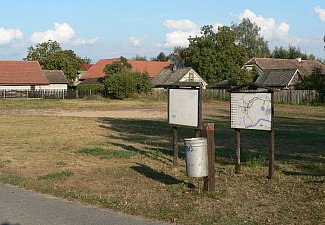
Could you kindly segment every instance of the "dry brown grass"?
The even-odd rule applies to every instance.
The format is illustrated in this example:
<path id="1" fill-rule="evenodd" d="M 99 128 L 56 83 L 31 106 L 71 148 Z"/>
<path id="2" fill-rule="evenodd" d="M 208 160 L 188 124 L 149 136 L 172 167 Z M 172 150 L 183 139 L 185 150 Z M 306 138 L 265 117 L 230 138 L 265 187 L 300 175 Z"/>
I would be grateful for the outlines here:
<path id="1" fill-rule="evenodd" d="M 201 188 L 202 180 L 186 178 L 183 154 L 178 167 L 173 167 L 170 144 L 171 134 L 164 118 L 149 120 L 144 117 L 152 109 L 166 111 L 166 104 L 159 102 L 142 102 L 136 101 L 118 102 L 70 100 L 68 101 L 38 102 L 38 108 L 31 102 L 1 102 L 0 117 L 1 136 L 0 155 L 0 180 L 39 191 L 131 214 L 167 221 L 175 221 L 181 224 L 319 224 L 324 223 L 325 189 L 324 184 L 325 178 L 324 131 L 325 133 L 324 107 L 294 106 L 278 105 L 276 111 L 277 118 L 276 143 L 276 173 L 273 181 L 266 179 L 267 171 L 265 156 L 267 134 L 261 132 L 243 132 L 243 171 L 241 175 L 235 175 L 232 161 L 234 144 L 233 131 L 229 129 L 229 102 L 210 102 L 205 105 L 205 119 L 216 124 L 217 161 L 216 168 L 216 193 L 204 193 Z M 58 110 L 75 111 L 133 110 L 140 109 L 147 109 L 143 115 L 143 119 L 94 118 L 51 116 L 43 116 L 44 111 Z M 77 153 L 82 149 L 94 149 L 97 148 L 120 151 L 126 154 L 132 154 L 130 158 L 119 158 L 101 159 L 97 156 Z M 188 129 L 180 129 L 180 147 L 182 138 L 193 135 L 195 131 Z M 65 177 L 47 176 L 51 179 L 42 179 L 43 176 L 63 173 L 67 171 L 72 173 Z M 40 115 L 25 115 L 24 110 L 34 110 Z"/>

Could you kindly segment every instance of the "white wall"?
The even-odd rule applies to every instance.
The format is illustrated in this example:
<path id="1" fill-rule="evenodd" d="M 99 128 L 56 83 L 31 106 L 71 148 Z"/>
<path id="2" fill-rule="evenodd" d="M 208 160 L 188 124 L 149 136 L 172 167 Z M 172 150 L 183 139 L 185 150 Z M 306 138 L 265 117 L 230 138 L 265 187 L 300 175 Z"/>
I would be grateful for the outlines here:
<path id="1" fill-rule="evenodd" d="M 188 74 L 193 73 L 194 75 L 194 81 L 191 82 L 201 82 L 203 85 L 203 89 L 207 89 L 206 88 L 207 83 L 203 80 L 200 77 L 194 70 L 190 70 L 180 81 L 181 82 L 189 82 L 190 75 Z"/>
<path id="2" fill-rule="evenodd" d="M 67 84 L 51 84 L 49 85 L 35 85 L 35 90 L 45 90 L 54 89 L 67 90 Z M 30 85 L 26 85 L 18 86 L 19 85 L 13 86 L 1 86 L 0 84 L 0 90 L 31 90 L 31 86 Z"/>
<path id="3" fill-rule="evenodd" d="M 67 90 L 68 86 L 67 88 L 67 84 L 51 84 L 47 85 L 43 85 L 42 84 L 41 89 L 50 90 L 48 89 L 52 89 L 59 90 L 57 89 L 62 90 Z"/>

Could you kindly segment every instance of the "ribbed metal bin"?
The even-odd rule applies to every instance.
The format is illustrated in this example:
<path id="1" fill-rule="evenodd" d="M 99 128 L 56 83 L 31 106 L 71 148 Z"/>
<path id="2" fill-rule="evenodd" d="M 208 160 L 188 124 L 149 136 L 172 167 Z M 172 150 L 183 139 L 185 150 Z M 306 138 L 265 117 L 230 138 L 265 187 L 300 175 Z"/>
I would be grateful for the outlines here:
<path id="1" fill-rule="evenodd" d="M 185 153 L 186 153 L 185 157 L 186 163 L 186 172 L 188 177 L 204 177 L 208 176 L 208 160 L 207 143 L 207 139 L 205 138 L 187 138 L 189 139 L 184 139 Z"/>

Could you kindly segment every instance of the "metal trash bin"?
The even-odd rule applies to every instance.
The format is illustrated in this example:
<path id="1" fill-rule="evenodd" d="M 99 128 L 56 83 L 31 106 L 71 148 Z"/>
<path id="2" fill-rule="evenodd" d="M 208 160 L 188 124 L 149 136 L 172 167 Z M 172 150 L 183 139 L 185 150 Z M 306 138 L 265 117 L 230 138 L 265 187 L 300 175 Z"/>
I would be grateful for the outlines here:
<path id="1" fill-rule="evenodd" d="M 187 138 L 189 139 L 184 139 L 185 151 L 186 168 L 186 172 L 188 177 L 204 177 L 208 176 L 208 158 L 207 143 L 207 139 L 205 138 Z"/>

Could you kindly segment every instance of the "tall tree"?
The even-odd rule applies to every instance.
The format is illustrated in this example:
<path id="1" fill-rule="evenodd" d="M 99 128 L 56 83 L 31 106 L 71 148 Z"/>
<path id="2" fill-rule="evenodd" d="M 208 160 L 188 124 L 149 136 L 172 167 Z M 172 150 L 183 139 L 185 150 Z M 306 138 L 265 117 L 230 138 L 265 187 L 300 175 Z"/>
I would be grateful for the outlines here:
<path id="1" fill-rule="evenodd" d="M 47 59 L 49 56 L 54 54 L 62 50 L 62 49 L 59 43 L 55 41 L 49 40 L 49 41 L 42 43 L 37 44 L 35 47 L 31 46 L 28 48 L 28 52 L 27 56 L 22 60 L 29 61 L 39 61 L 40 64 L 43 65 L 47 63 Z"/>
<path id="2" fill-rule="evenodd" d="M 160 61 L 164 62 L 168 61 L 168 57 L 166 56 L 164 52 L 160 52 L 157 56 L 157 57 L 152 59 L 152 61 Z"/>
<path id="3" fill-rule="evenodd" d="M 136 56 L 132 58 L 132 60 L 143 61 L 147 61 L 147 57 L 146 56 L 142 56 L 137 54 Z"/>
<path id="4" fill-rule="evenodd" d="M 88 58 L 82 58 L 76 55 L 73 50 L 63 50 L 58 42 L 49 40 L 49 41 L 42 43 L 36 45 L 35 47 L 31 46 L 28 49 L 27 57 L 23 59 L 26 61 L 38 61 L 42 67 L 42 69 L 53 70 L 63 70 L 64 73 L 71 86 L 77 75 L 78 71 L 80 67 L 83 63 L 89 63 L 92 61 Z"/>
<path id="5" fill-rule="evenodd" d="M 247 55 L 243 46 L 236 44 L 235 33 L 228 27 L 219 27 L 218 32 L 214 32 L 211 25 L 202 26 L 201 32 L 201 36 L 197 36 L 189 39 L 189 47 L 185 48 L 179 49 L 180 56 L 184 65 L 193 67 L 210 85 L 226 79 L 232 80 L 236 84 L 240 81 L 239 77 L 241 72 L 241 68 L 247 59 Z"/>
<path id="6" fill-rule="evenodd" d="M 236 41 L 240 44 L 244 46 L 246 50 L 249 57 L 269 57 L 270 53 L 270 51 L 268 47 L 268 43 L 260 34 L 260 28 L 256 23 L 251 21 L 247 18 L 244 18 L 240 24 L 232 24 L 231 28 L 235 33 L 236 37 Z"/>
<path id="7" fill-rule="evenodd" d="M 282 46 L 278 47 L 276 46 L 274 50 L 272 51 L 271 56 L 273 58 L 293 59 L 300 58 L 305 60 L 314 58 L 314 57 L 311 53 L 309 56 L 305 53 L 301 52 L 300 48 L 289 45 L 288 49 L 286 49 L 283 47 Z"/>
<path id="8" fill-rule="evenodd" d="M 306 89 L 315 90 L 317 91 L 317 101 L 320 103 L 324 103 L 325 101 L 325 75 L 322 70 L 321 68 L 314 68 L 311 75 L 304 78 L 306 83 L 305 86 Z"/>

